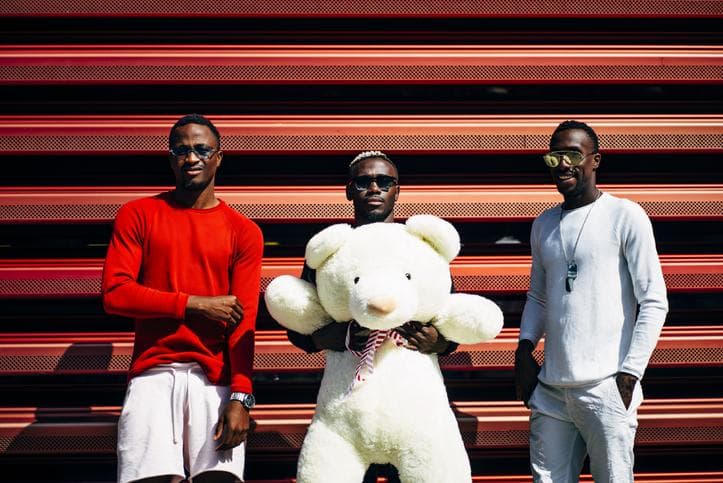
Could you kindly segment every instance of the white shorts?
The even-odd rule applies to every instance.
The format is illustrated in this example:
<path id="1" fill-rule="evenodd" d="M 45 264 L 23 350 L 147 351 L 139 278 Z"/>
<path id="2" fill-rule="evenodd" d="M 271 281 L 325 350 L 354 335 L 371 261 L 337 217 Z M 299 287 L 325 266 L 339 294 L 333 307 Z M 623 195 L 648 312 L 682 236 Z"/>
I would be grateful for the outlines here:
<path id="1" fill-rule="evenodd" d="M 245 443 L 227 451 L 216 451 L 217 442 L 212 439 L 219 416 L 229 398 L 230 390 L 228 386 L 211 385 L 197 363 L 176 363 L 155 367 L 130 380 L 118 426 L 118 482 L 124 483 L 150 477 L 165 475 L 176 475 L 191 478 L 206 471 L 223 471 L 231 473 L 242 481 L 245 459 Z"/>

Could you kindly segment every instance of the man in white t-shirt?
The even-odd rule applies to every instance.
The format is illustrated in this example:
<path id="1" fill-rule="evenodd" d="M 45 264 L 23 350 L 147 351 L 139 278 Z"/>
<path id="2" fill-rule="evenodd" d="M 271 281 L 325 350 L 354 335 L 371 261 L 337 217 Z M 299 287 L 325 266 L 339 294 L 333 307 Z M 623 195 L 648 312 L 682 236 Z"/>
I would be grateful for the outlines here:
<path id="1" fill-rule="evenodd" d="M 552 133 L 549 152 L 543 157 L 564 200 L 560 205 L 546 210 L 533 223 L 531 234 L 532 265 L 530 287 L 522 317 L 519 343 L 515 356 L 515 380 L 517 395 L 530 409 L 530 456 L 534 482 L 577 482 L 586 455 L 590 456 L 592 477 L 599 482 L 633 482 L 633 446 L 637 424 L 637 409 L 643 399 L 640 381 L 659 336 L 668 308 L 665 287 L 650 220 L 639 205 L 600 191 L 596 185 L 596 173 L 601 161 L 597 135 L 586 123 L 566 120 Z M 544 362 L 541 368 L 532 356 L 532 351 L 544 336 Z"/>

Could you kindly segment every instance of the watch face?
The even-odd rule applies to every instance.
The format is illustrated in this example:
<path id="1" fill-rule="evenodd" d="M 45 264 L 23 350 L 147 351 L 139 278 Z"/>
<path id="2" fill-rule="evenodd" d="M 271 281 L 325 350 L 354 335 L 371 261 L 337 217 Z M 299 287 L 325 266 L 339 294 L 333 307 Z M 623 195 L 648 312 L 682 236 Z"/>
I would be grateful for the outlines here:
<path id="1" fill-rule="evenodd" d="M 249 409 L 253 408 L 255 405 L 255 397 L 251 394 L 247 394 L 245 398 L 242 402 L 245 407 Z"/>

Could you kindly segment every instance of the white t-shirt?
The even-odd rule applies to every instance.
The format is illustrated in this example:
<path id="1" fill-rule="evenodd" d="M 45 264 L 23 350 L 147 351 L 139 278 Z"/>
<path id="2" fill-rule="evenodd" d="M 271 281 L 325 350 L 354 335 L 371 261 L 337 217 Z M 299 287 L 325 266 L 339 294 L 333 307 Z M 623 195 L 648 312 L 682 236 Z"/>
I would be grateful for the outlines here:
<path id="1" fill-rule="evenodd" d="M 533 223 L 531 234 L 532 262 L 530 288 L 521 321 L 520 339 L 530 339 L 535 345 L 545 336 L 544 362 L 538 379 L 546 384 L 556 386 L 576 386 L 594 383 L 621 371 L 641 378 L 660 334 L 668 308 L 666 290 L 650 221 L 642 208 L 633 202 L 604 193 L 597 201 L 576 209 L 563 211 L 560 206 L 546 210 Z M 569 293 L 566 289 L 568 266 L 560 244 L 564 239 L 564 251 L 570 261 L 574 257 L 577 267 L 577 276 Z M 574 252 L 574 246 L 579 233 L 579 241 Z"/>

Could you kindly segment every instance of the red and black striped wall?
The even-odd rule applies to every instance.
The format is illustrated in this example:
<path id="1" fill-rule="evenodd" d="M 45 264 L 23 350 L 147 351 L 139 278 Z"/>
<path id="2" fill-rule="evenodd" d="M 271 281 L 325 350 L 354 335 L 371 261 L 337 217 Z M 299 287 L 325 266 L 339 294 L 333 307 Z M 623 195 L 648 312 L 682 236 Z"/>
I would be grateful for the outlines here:
<path id="1" fill-rule="evenodd" d="M 115 425 L 122 401 L 133 338 L 131 321 L 103 314 L 99 298 L 99 276 L 114 217 L 122 203 L 169 188 L 173 179 L 166 160 L 167 132 L 175 119 L 190 112 L 204 113 L 220 127 L 226 156 L 218 177 L 218 195 L 262 225 L 266 241 L 262 286 L 281 273 L 299 274 L 305 242 L 323 227 L 352 217 L 343 190 L 348 162 L 359 150 L 382 149 L 399 165 L 402 189 L 396 211 L 399 218 L 429 212 L 452 221 L 460 232 L 464 250 L 451 267 L 458 289 L 484 294 L 499 303 L 506 314 L 505 331 L 492 343 L 466 346 L 442 360 L 446 382 L 477 482 L 528 482 L 527 411 L 513 399 L 512 356 L 529 276 L 529 229 L 536 214 L 560 201 L 540 157 L 556 124 L 565 119 L 585 120 L 599 132 L 603 157 L 597 180 L 604 191 L 639 202 L 652 219 L 672 309 L 647 373 L 636 451 L 636 480 L 648 483 L 723 483 L 723 96 L 723 2 L 711 0 L 491 1 L 226 1 L 201 3 L 186 1 L 6 0 L 0 4 L 0 237 L 0 460 L 4 481 L 115 481 Z M 257 432 L 250 441 L 246 476 L 255 483 L 292 482 L 301 441 L 313 411 L 323 358 L 296 350 L 261 306 L 256 347 Z"/>

